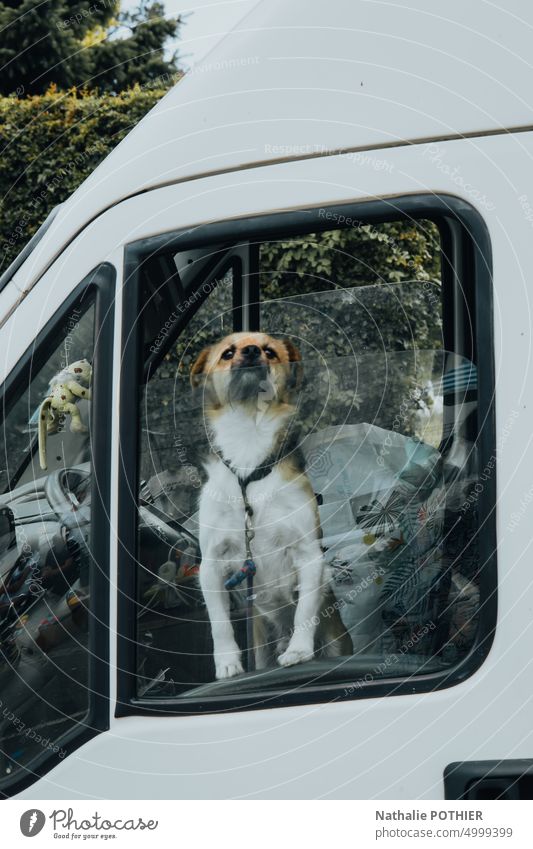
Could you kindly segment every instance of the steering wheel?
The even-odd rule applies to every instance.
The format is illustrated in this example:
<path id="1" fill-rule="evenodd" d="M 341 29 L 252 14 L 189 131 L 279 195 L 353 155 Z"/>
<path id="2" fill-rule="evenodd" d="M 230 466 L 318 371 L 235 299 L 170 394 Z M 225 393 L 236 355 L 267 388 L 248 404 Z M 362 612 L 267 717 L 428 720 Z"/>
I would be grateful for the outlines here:
<path id="1" fill-rule="evenodd" d="M 64 468 L 56 470 L 47 476 L 44 486 L 45 495 L 51 507 L 62 523 L 68 526 L 84 524 L 90 520 L 90 500 L 79 500 L 76 494 L 82 484 L 89 484 L 91 476 L 91 470 L 79 468 Z"/>

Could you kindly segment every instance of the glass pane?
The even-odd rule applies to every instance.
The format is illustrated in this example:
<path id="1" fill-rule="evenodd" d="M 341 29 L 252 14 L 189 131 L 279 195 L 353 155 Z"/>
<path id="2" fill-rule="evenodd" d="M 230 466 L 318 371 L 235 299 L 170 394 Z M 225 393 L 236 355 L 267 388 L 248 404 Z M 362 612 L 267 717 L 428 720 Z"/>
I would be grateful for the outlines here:
<path id="1" fill-rule="evenodd" d="M 202 461 L 207 449 L 206 433 L 199 411 L 198 401 L 191 392 L 189 373 L 193 360 L 201 349 L 233 330 L 233 273 L 230 269 L 216 284 L 208 287 L 208 294 L 177 340 L 168 345 L 168 351 L 146 385 L 142 387 L 141 430 L 137 619 L 138 623 L 138 695 L 176 694 L 196 683 L 212 680 L 213 675 L 209 623 L 198 581 L 200 555 L 197 528 L 189 529 L 189 521 L 195 513 L 203 477 Z M 164 324 L 164 312 L 159 319 Z"/>
<path id="2" fill-rule="evenodd" d="M 444 346 L 439 235 L 430 222 L 358 227 L 261 245 L 260 332 L 269 336 L 235 337 L 207 358 L 199 393 L 191 391 L 189 371 L 205 344 L 215 345 L 232 330 L 231 292 L 219 288 L 209 296 L 143 390 L 138 615 L 139 625 L 139 695 L 149 696 L 198 697 L 318 683 L 343 683 L 354 690 L 368 680 L 424 674 L 449 668 L 468 652 L 475 637 L 479 605 L 476 502 L 470 497 L 477 479 L 477 373 L 474 364 Z M 284 499 L 284 482 L 268 495 L 268 477 L 278 461 L 299 457 L 293 477 L 307 494 L 305 510 L 316 511 L 320 530 L 319 556 L 323 565 L 314 622 L 314 646 L 311 656 L 285 668 L 283 656 L 295 632 L 302 580 L 277 568 L 305 532 L 290 519 L 296 507 L 289 501 L 274 521 L 267 505 Z M 268 338 L 285 363 L 285 425 L 262 461 L 270 467 L 242 489 L 235 474 L 236 457 L 247 454 L 264 435 L 258 422 L 269 419 L 277 393 L 269 394 L 275 374 L 269 365 Z M 251 554 L 257 570 L 252 584 L 237 580 L 246 557 L 244 492 L 257 492 L 264 477 L 266 495 L 253 504 Z M 237 658 L 230 670 L 215 669 L 213 635 L 228 618 Z M 217 561 L 230 585 L 215 592 L 224 603 L 209 606 L 205 564 Z M 234 367 L 244 374 L 252 395 L 224 393 L 222 374 Z M 209 492 L 214 513 L 200 520 L 199 501 Z M 277 524 L 268 553 L 260 548 L 269 524 Z M 229 463 L 228 477 L 217 479 L 212 470 Z M 251 429 L 239 431 L 245 406 Z M 289 603 L 282 602 L 283 582 L 292 589 Z M 208 555 L 212 539 L 220 541 L 218 555 Z M 257 355 L 258 364 L 244 360 Z M 217 422 L 228 421 L 226 432 Z"/>
<path id="3" fill-rule="evenodd" d="M 26 386 L 5 415 L 0 435 L 2 459 L 0 510 L 3 531 L 0 540 L 0 778 L 11 778 L 51 751 L 63 758 L 62 736 L 83 723 L 88 707 L 88 621 L 89 617 L 91 429 L 90 412 L 91 364 L 94 344 L 94 304 L 87 295 L 68 314 L 56 334 L 57 345 L 44 360 L 34 360 Z M 41 443 L 41 461 L 38 435 L 40 415 L 46 436 Z"/>

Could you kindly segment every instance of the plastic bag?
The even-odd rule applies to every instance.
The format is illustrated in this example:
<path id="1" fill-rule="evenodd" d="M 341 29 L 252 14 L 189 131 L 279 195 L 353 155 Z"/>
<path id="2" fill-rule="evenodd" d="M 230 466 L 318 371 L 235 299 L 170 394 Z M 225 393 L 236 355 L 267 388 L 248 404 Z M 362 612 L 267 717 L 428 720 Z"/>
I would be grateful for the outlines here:
<path id="1" fill-rule="evenodd" d="M 325 555 L 342 619 L 352 638 L 355 652 L 380 650 L 384 629 L 392 627 L 399 621 L 408 629 L 434 618 L 442 569 L 440 544 L 444 519 L 444 487 L 440 454 L 436 449 L 413 438 L 365 423 L 328 428 L 308 438 L 304 447 L 309 478 L 322 503 L 319 507 Z"/>

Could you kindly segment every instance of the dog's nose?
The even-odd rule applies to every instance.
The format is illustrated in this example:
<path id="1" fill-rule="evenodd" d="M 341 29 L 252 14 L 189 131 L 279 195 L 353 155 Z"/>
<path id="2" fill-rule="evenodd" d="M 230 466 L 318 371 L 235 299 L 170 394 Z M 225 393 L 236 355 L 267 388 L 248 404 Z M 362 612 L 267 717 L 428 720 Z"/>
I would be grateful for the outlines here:
<path id="1" fill-rule="evenodd" d="M 261 354 L 261 349 L 256 345 L 248 345 L 242 348 L 242 357 L 248 361 L 254 361 L 260 358 Z"/>

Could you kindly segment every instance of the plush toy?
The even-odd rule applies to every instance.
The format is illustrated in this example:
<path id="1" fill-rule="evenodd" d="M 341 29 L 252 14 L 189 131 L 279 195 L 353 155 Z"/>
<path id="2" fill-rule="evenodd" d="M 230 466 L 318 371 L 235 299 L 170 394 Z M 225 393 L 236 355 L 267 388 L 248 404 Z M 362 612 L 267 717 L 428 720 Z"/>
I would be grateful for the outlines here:
<path id="1" fill-rule="evenodd" d="M 49 389 L 49 394 L 42 403 L 39 410 L 39 430 L 38 434 L 40 466 L 44 471 L 47 467 L 46 458 L 46 444 L 47 434 L 57 432 L 66 414 L 71 416 L 70 429 L 72 433 L 82 433 L 88 431 L 81 419 L 79 410 L 75 402 L 82 398 L 91 400 L 90 384 L 92 375 L 92 368 L 88 360 L 84 359 L 75 362 L 68 366 L 51 379 Z"/>

